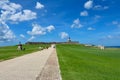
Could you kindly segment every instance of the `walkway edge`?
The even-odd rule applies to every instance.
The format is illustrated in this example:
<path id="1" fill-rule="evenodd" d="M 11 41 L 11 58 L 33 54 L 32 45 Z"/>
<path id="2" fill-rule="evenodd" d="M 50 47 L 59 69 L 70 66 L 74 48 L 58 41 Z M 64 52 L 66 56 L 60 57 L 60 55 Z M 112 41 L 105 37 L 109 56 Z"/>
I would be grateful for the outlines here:
<path id="1" fill-rule="evenodd" d="M 44 67 L 40 73 L 37 77 L 36 80 L 62 80 L 60 72 L 60 68 L 57 55 L 56 50 L 55 48 L 52 53 L 49 57 L 45 65 L 44 66 Z"/>

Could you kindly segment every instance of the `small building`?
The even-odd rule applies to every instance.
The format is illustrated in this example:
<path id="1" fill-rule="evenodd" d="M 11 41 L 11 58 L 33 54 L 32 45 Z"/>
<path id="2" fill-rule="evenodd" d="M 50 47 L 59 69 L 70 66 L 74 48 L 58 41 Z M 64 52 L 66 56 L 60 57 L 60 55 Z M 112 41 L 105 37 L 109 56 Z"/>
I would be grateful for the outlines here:
<path id="1" fill-rule="evenodd" d="M 84 45 L 88 47 L 93 46 L 89 44 L 86 44 Z"/>
<path id="2" fill-rule="evenodd" d="M 105 47 L 100 45 L 98 45 L 98 49 L 99 48 L 102 50 L 104 50 Z"/>

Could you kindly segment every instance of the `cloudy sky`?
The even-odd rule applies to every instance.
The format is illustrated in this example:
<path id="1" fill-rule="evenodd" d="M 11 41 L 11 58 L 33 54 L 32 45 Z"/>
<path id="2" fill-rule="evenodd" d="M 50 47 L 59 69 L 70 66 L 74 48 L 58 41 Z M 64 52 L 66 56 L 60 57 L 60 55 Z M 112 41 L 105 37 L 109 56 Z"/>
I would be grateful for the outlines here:
<path id="1" fill-rule="evenodd" d="M 18 0 L 0 0 L 0 46 L 10 45 L 14 45 L 19 43 L 20 40 L 23 44 L 24 43 L 28 41 L 42 41 L 46 42 L 57 41 L 57 42 L 61 41 L 65 41 L 68 39 L 69 35 L 73 41 L 78 41 L 81 43 L 87 44 L 104 45 L 120 45 L 120 8 L 119 3 L 120 5 L 120 0 L 22 0 L 24 1 Z"/>

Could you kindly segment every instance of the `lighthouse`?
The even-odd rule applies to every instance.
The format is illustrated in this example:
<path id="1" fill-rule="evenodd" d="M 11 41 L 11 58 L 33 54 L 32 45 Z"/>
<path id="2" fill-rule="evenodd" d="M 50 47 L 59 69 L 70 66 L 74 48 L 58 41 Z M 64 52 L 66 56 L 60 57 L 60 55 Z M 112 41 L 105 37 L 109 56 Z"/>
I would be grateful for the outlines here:
<path id="1" fill-rule="evenodd" d="M 71 38 L 69 36 L 68 41 L 69 42 L 71 42 Z"/>

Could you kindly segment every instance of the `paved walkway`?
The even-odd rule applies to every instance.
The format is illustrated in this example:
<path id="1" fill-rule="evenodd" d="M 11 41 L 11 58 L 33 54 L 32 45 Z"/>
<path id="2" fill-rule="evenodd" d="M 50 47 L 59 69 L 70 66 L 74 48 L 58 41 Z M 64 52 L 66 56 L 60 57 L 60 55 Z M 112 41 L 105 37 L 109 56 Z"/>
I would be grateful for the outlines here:
<path id="1" fill-rule="evenodd" d="M 55 49 L 51 47 L 51 48 L 36 52 L 34 52 L 34 53 L 23 56 L 9 60 L 1 62 L 0 63 L 0 80 L 36 80 L 36 78 L 38 78 L 40 73 L 41 73 L 44 68 L 45 64 L 46 64 L 49 57 L 53 52 L 54 50 Z"/>
<path id="2" fill-rule="evenodd" d="M 39 75 L 36 80 L 61 80 L 61 76 L 60 73 L 58 60 L 56 52 L 56 49 L 54 49 L 54 50 L 48 59 L 46 64 L 45 65 L 43 69 Z"/>

